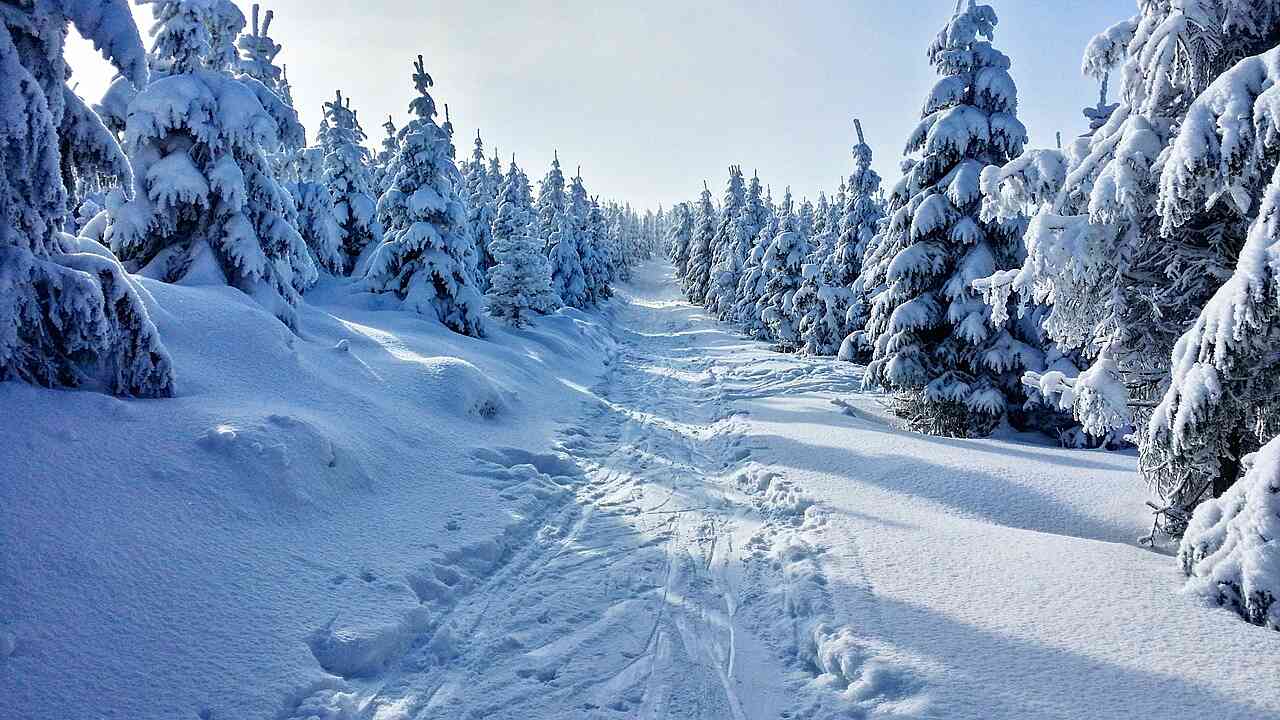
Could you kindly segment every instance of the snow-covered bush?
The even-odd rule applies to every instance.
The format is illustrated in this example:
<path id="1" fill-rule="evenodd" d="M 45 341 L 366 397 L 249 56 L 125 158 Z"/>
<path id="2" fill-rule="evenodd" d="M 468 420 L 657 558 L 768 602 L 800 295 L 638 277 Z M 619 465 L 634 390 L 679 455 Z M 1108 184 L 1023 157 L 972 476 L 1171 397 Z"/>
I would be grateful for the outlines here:
<path id="1" fill-rule="evenodd" d="M 1280 549 L 1280 439 L 1272 439 L 1257 452 L 1243 458 L 1244 476 L 1220 497 L 1205 501 L 1195 511 L 1180 543 L 1178 559 L 1188 577 L 1187 590 L 1238 613 L 1249 622 L 1275 630 L 1280 628 Z"/>
<path id="2" fill-rule="evenodd" d="M 133 198 L 126 201 L 118 191 L 109 202 L 110 224 L 106 236 L 112 248 L 131 270 L 168 282 L 230 284 L 256 299 L 292 328 L 295 324 L 293 305 L 317 277 L 317 269 L 297 228 L 293 197 L 275 177 L 271 156 L 281 150 L 280 125 L 296 126 L 296 114 L 259 81 L 229 73 L 236 58 L 234 37 L 244 25 L 244 15 L 228 0 L 165 0 L 152 4 L 156 19 L 151 57 L 153 80 L 130 102 L 125 132 L 125 148 L 134 167 Z"/>
<path id="3" fill-rule="evenodd" d="M 529 323 L 533 315 L 549 313 L 560 307 L 562 302 L 552 289 L 549 265 L 537 242 L 529 233 L 529 218 L 522 196 L 521 171 L 513 159 L 499 193 L 497 214 L 492 225 L 492 249 L 497 264 L 490 271 L 490 288 L 486 297 L 490 314 L 518 327 Z"/>
<path id="4" fill-rule="evenodd" d="M 868 327 L 875 335 L 873 359 L 867 370 L 870 382 L 896 391 L 899 411 L 917 429 L 937 434 L 964 436 L 984 435 L 992 431 L 1011 403 L 1021 404 L 1020 376 L 1034 350 L 1014 338 L 971 286 L 973 281 L 1011 267 L 1022 258 L 1017 226 L 981 218 L 979 176 L 986 165 L 1001 165 L 1021 152 L 1027 132 L 1016 116 L 1016 88 L 1008 72 L 1010 60 L 990 45 L 997 19 L 992 7 L 970 3 L 951 18 L 929 49 L 929 59 L 941 77 L 924 104 L 921 122 L 908 141 L 907 153 L 920 153 L 890 198 L 890 222 L 885 232 L 885 288 L 877 293 Z"/>
<path id="5" fill-rule="evenodd" d="M 395 293 L 408 309 L 435 317 L 455 332 L 476 336 L 484 335 L 483 301 L 469 274 L 465 256 L 470 243 L 466 234 L 465 208 L 457 193 L 462 180 L 454 163 L 451 139 L 445 129 L 435 123 L 436 107 L 430 92 L 433 83 L 420 55 L 415 63 L 413 79 L 418 95 L 408 106 L 413 119 L 400 131 L 398 154 L 394 164 L 396 174 L 378 206 L 378 214 L 387 220 L 386 238 L 372 253 L 365 281 L 371 291 Z"/>
<path id="6" fill-rule="evenodd" d="M 325 155 L 324 159 L 325 179 L 333 199 L 335 217 L 339 225 L 345 272 L 349 274 L 355 271 L 362 255 L 382 242 L 384 230 L 392 219 L 381 217 L 378 197 L 374 197 L 369 152 L 363 145 L 365 135 L 350 104 L 350 98 L 343 98 L 341 91 L 337 91 L 334 100 L 324 103 L 324 118 L 319 136 Z M 397 153 L 386 170 L 386 182 L 389 189 L 399 168 L 396 164 L 403 153 Z"/>
<path id="7" fill-rule="evenodd" d="M 128 166 L 113 136 L 66 84 L 70 74 L 63 56 L 68 20 L 112 62 L 127 82 L 140 86 L 147 82 L 146 58 L 130 11 L 124 0 L 33 0 L 17 5 L 6 5 L 0 16 L 0 186 L 0 272 L 0 380 L 16 379 L 47 386 L 82 387 L 126 395 L 168 397 L 175 391 L 172 364 L 137 289 L 122 268 L 100 245 L 61 233 L 69 215 L 64 173 L 98 172 L 104 160 L 128 181 Z"/>

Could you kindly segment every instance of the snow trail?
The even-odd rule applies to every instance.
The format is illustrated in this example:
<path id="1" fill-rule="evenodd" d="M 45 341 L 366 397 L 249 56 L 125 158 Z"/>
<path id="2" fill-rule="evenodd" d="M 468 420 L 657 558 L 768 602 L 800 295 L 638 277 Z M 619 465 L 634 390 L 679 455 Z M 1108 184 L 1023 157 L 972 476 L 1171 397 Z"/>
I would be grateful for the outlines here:
<path id="1" fill-rule="evenodd" d="M 760 344 L 742 340 L 678 298 L 665 265 L 648 265 L 612 307 L 619 347 L 580 421 L 564 429 L 556 447 L 544 456 L 513 449 L 476 452 L 477 476 L 512 483 L 512 497 L 537 489 L 555 502 L 530 504 L 521 531 L 491 546 L 431 564 L 414 583 L 428 618 L 414 626 L 405 642 L 388 644 L 382 668 L 302 693 L 284 716 L 334 718 L 702 718 L 720 720 L 785 717 L 816 718 L 860 707 L 839 695 L 848 689 L 869 654 L 842 628 L 831 628 L 819 550 L 824 513 L 779 473 L 754 462 L 737 398 L 770 390 L 777 373 L 741 373 L 731 359 Z M 900 704 L 912 683 L 867 689 L 863 710 L 887 700 Z M 834 642 L 858 649 L 857 657 L 823 646 Z"/>

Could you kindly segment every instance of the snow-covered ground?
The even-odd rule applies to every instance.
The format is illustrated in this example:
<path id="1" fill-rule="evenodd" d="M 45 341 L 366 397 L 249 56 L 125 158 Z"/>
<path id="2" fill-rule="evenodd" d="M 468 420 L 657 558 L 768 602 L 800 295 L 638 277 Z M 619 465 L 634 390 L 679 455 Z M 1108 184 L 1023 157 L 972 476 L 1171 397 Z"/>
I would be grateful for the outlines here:
<path id="1" fill-rule="evenodd" d="M 1277 636 L 1179 593 L 1182 581 L 1171 557 L 1136 546 L 1149 522 L 1131 454 L 1059 449 L 1032 435 L 955 441 L 902 432 L 861 384 L 857 366 L 773 354 L 680 300 L 666 263 L 644 265 L 603 314 L 561 313 L 530 330 L 471 340 L 401 312 L 359 307 L 337 287 L 322 289 L 302 311 L 300 339 L 235 290 L 149 284 L 162 332 L 181 374 L 179 399 L 142 402 L 0 384 L 6 420 L 0 451 L 0 652 L 0 716 L 23 718 L 368 718 L 708 718 L 1280 718 Z"/>

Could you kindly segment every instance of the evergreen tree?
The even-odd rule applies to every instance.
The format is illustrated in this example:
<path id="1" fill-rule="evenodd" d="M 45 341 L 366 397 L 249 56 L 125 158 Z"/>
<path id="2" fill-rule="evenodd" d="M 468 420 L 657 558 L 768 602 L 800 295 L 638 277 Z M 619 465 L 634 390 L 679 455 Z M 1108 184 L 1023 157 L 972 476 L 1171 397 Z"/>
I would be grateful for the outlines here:
<path id="1" fill-rule="evenodd" d="M 739 217 L 746 205 L 746 189 L 740 166 L 729 166 L 729 176 L 717 228 L 711 243 L 713 260 L 706 300 L 707 310 L 723 321 L 729 316 L 736 301 L 736 293 L 741 271 L 736 232 Z"/>
<path id="2" fill-rule="evenodd" d="M 981 284 L 998 313 L 1013 292 L 1028 305 L 1048 305 L 1043 327 L 1058 346 L 1093 363 L 1079 377 L 1056 383 L 1063 403 L 1071 406 L 1087 431 L 1102 435 L 1152 423 L 1151 410 L 1169 390 L 1171 359 L 1182 336 L 1236 265 L 1260 204 L 1262 182 L 1234 183 L 1237 173 L 1254 178 L 1259 166 L 1240 163 L 1250 152 L 1249 90 L 1238 85 L 1232 89 L 1244 107 L 1226 112 L 1232 128 L 1221 145 L 1190 110 L 1203 117 L 1219 112 L 1198 100 L 1225 70 L 1244 59 L 1270 50 L 1280 35 L 1280 7 L 1264 0 L 1208 0 L 1196 3 L 1141 3 L 1137 15 L 1097 35 L 1085 52 L 1084 71 L 1103 80 L 1118 66 L 1123 83 L 1118 108 L 1102 102 L 1088 113 L 1093 130 L 1062 151 L 1037 151 L 1012 172 L 987 172 L 992 196 L 1018 209 L 1030 202 L 1040 206 L 1025 234 L 1027 256 L 1020 269 L 994 275 Z M 1192 508 L 1209 493 L 1223 490 L 1240 474 L 1239 452 L 1257 443 L 1249 435 L 1228 433 L 1173 461 L 1160 433 L 1139 433 L 1140 470 L 1162 499 L 1160 524 L 1172 534 L 1180 533 Z M 1218 178 L 1202 175 L 1222 147 L 1229 173 Z M 1227 102 L 1227 95 L 1216 92 L 1214 102 Z"/>
<path id="3" fill-rule="evenodd" d="M 737 294 L 738 299 L 734 312 L 735 320 L 739 323 L 746 334 L 757 339 L 768 339 L 769 329 L 760 315 L 760 303 L 765 293 L 765 286 L 768 278 L 764 269 L 764 257 L 773 239 L 778 233 L 781 221 L 781 215 L 778 211 L 769 209 L 770 201 L 766 201 L 764 208 L 768 215 L 768 220 L 757 234 L 743 271 Z"/>
<path id="4" fill-rule="evenodd" d="M 413 119 L 400 131 L 400 147 L 394 165 L 396 173 L 391 186 L 379 203 L 379 214 L 388 220 L 387 238 L 372 253 L 365 282 L 372 291 L 395 293 L 411 310 L 434 316 L 455 332 L 479 337 L 484 334 L 482 299 L 466 266 L 467 239 L 465 209 L 457 191 L 462 179 L 453 161 L 454 152 L 448 131 L 435 122 L 437 110 L 430 92 L 433 82 L 419 55 L 413 78 L 418 95 L 408 106 Z"/>
<path id="5" fill-rule="evenodd" d="M 381 144 L 381 148 L 372 163 L 371 180 L 374 197 L 379 198 L 388 188 L 393 177 L 392 166 L 399 147 L 396 127 L 392 117 L 388 116 L 387 120 L 382 126 L 386 134 Z"/>
<path id="6" fill-rule="evenodd" d="M 1005 323 L 994 317 L 970 284 L 1018 262 L 1020 250 L 1016 228 L 980 218 L 979 174 L 986 165 L 1002 165 L 1021 151 L 1027 133 L 1016 117 L 1016 87 L 1007 72 L 1011 61 L 981 37 L 992 37 L 997 18 L 992 7 L 970 3 L 951 18 L 929 49 L 929 60 L 942 77 L 925 103 L 922 121 L 907 143 L 907 152 L 922 153 L 891 199 L 890 245 L 896 250 L 886 272 L 887 288 L 877 295 L 871 323 L 876 334 L 873 360 L 868 369 L 869 380 L 896 392 L 897 410 L 915 429 L 951 436 L 980 436 L 990 433 L 1012 402 L 1022 403 L 1020 379 L 1026 354 L 1034 352 L 1012 337 Z"/>
<path id="7" fill-rule="evenodd" d="M 675 278 L 682 283 L 686 274 L 689 248 L 692 238 L 694 218 L 687 203 L 682 202 L 676 205 L 670 213 L 673 217 L 669 224 L 668 235 L 669 258 L 675 270 Z"/>
<path id="8" fill-rule="evenodd" d="M 296 165 L 297 180 L 289 186 L 297 208 L 297 223 L 299 230 L 317 265 L 334 274 L 342 274 L 346 259 L 342 251 L 341 238 L 341 229 L 337 221 L 332 198 L 324 176 L 324 150 L 318 146 L 301 150 Z"/>
<path id="9" fill-rule="evenodd" d="M 589 303 L 597 304 L 611 297 L 613 293 L 610 283 L 610 270 L 611 260 L 610 256 L 609 229 L 604 212 L 597 198 L 592 198 L 583 243 L 581 249 L 584 276 Z"/>
<path id="10" fill-rule="evenodd" d="M 872 150 L 865 140 L 860 123 L 855 121 L 858 143 L 853 150 L 855 170 L 844 187 L 844 200 L 839 237 L 831 258 L 830 291 L 824 294 L 825 316 L 844 320 L 836 336 L 842 334 L 838 355 L 841 360 L 859 362 L 871 360 L 872 344 L 864 331 L 869 315 L 874 287 L 867 286 L 873 274 L 864 272 L 864 261 L 870 252 L 885 213 L 879 199 L 881 177 L 871 168 Z"/>
<path id="11" fill-rule="evenodd" d="M 560 232 L 567 206 L 564 178 L 558 158 L 558 152 L 556 152 L 550 169 L 542 181 L 539 190 L 536 207 L 537 217 L 534 235 L 543 242 L 544 253 L 550 253 L 556 234 Z"/>
<path id="12" fill-rule="evenodd" d="M 778 231 L 763 256 L 762 265 L 764 280 L 764 292 L 757 304 L 757 314 L 768 329 L 770 338 L 774 340 L 782 351 L 795 351 L 800 345 L 797 314 L 794 304 L 795 291 L 800 287 L 802 267 L 809 252 L 808 240 L 798 228 L 802 223 L 799 214 L 792 212 L 791 194 L 788 187 L 780 212 L 781 218 Z"/>
<path id="13" fill-rule="evenodd" d="M 237 58 L 233 42 L 245 19 L 229 0 L 163 0 L 153 4 L 152 82 L 130 103 L 125 133 L 126 148 L 135 170 L 133 199 L 126 202 L 118 195 L 109 208 L 111 222 L 106 235 L 115 253 L 132 269 L 166 282 L 227 283 L 254 297 L 290 327 L 295 327 L 294 303 L 318 276 L 316 267 L 297 228 L 293 197 L 275 177 L 269 157 L 280 151 L 279 120 L 297 115 L 256 79 L 232 77 L 230 71 Z"/>
<path id="14" fill-rule="evenodd" d="M 120 264 L 94 243 L 79 241 L 60 231 L 68 219 L 68 190 L 64 179 L 103 172 L 121 173 L 121 181 L 129 182 L 129 165 L 114 138 L 100 120 L 67 85 L 70 72 L 63 57 L 68 20 L 110 60 L 127 82 L 139 87 L 148 81 L 145 55 L 130 11 L 124 0 L 31 0 L 0 12 L 0 87 L 4 105 L 0 116 L 0 210 L 0 286 L 0 381 L 15 379 L 47 386 L 82 387 L 124 395 L 162 397 L 174 394 L 173 366 L 136 288 Z"/>
<path id="15" fill-rule="evenodd" d="M 610 280 L 625 282 L 630 279 L 630 269 L 626 262 L 626 250 L 627 218 L 625 212 L 621 206 L 615 206 L 609 224 L 609 242 L 611 263 L 610 268 Z"/>
<path id="16" fill-rule="evenodd" d="M 490 250 L 492 239 L 492 225 L 496 212 L 494 205 L 495 197 L 490 194 L 493 188 L 484 152 L 480 133 L 478 129 L 471 161 L 467 165 L 464 175 L 467 198 L 467 221 L 468 231 L 476 248 L 478 259 L 479 276 L 483 287 L 489 270 L 496 262 Z"/>
<path id="17" fill-rule="evenodd" d="M 549 256 L 553 290 L 560 296 L 566 305 L 577 308 L 584 308 L 589 300 L 589 293 L 583 268 L 581 246 L 584 239 L 583 234 L 590 211 L 590 203 L 579 171 L 572 181 L 569 200 L 564 212 L 560 214 L 560 226 L 552 232 Z"/>
<path id="18" fill-rule="evenodd" d="M 345 273 L 353 273 L 361 257 L 368 249 L 379 246 L 383 239 L 383 222 L 378 213 L 378 202 L 373 193 L 373 180 L 369 170 L 371 159 L 363 144 L 365 136 L 350 105 L 350 100 L 337 91 L 334 100 L 324 103 L 324 119 L 320 139 L 324 152 L 325 177 L 333 199 L 335 214 L 340 229 Z M 403 155 L 398 153 L 387 171 L 393 178 L 398 170 L 394 163 Z M 387 181 L 389 188 L 392 180 Z"/>
<path id="19" fill-rule="evenodd" d="M 689 257 L 685 278 L 684 291 L 690 302 L 701 305 L 705 302 L 711 276 L 713 245 L 717 228 L 717 216 L 709 189 L 704 181 L 704 189 L 700 198 L 693 236 L 689 246 Z"/>
<path id="20" fill-rule="evenodd" d="M 496 263 L 490 273 L 490 289 L 486 297 L 490 314 L 518 327 L 529 324 L 534 315 L 551 313 L 563 304 L 551 287 L 550 267 L 537 242 L 529 234 L 530 218 L 524 194 L 527 190 L 527 181 L 522 178 L 521 171 L 513 159 L 499 193 L 498 210 L 492 229 L 492 248 Z"/>

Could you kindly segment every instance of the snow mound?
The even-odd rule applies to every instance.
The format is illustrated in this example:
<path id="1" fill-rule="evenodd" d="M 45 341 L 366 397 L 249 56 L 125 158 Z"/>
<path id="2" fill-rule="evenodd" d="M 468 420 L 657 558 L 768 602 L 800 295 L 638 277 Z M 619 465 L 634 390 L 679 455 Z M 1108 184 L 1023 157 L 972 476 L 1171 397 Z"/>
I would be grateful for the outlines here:
<path id="1" fill-rule="evenodd" d="M 288 414 L 268 414 L 259 421 L 229 420 L 210 426 L 194 443 L 207 453 L 206 462 L 234 465 L 235 472 L 230 475 L 252 494 L 263 494 L 284 505 L 317 504 L 351 489 L 367 486 L 370 480 L 351 454 L 341 453 L 332 439 L 312 423 Z"/>
<path id="2" fill-rule="evenodd" d="M 456 357 L 433 357 L 419 360 L 425 371 L 422 381 L 423 390 L 436 396 L 443 410 L 456 416 L 465 416 L 493 420 L 508 412 L 513 394 L 503 389 L 472 363 Z"/>
<path id="3" fill-rule="evenodd" d="M 1246 458 L 1248 473 L 1221 497 L 1204 503 L 1197 508 L 1180 545 L 1178 557 L 1189 579 L 1186 590 L 1233 610 L 1252 623 L 1280 631 L 1280 607 L 1275 601 L 1280 595 L 1280 439 L 1274 439 L 1258 452 Z"/>

